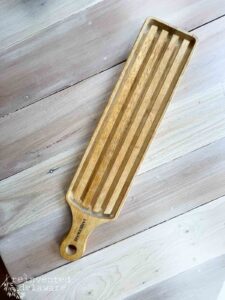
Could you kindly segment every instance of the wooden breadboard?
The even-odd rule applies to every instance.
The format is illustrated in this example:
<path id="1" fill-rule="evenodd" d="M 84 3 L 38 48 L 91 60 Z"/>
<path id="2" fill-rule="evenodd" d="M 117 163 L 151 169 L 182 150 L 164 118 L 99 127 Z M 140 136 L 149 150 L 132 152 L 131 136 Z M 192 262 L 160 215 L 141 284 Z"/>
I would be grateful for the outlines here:
<path id="1" fill-rule="evenodd" d="M 60 249 L 61 255 L 68 260 L 75 260 L 82 256 L 85 249 L 88 236 L 96 226 L 117 217 L 124 202 L 128 189 L 135 174 L 153 137 L 157 127 L 171 98 L 172 94 L 193 50 L 196 40 L 193 36 L 170 26 L 158 20 L 149 18 L 145 22 L 118 81 L 84 155 L 67 193 L 66 199 L 72 211 L 73 221 L 70 231 L 62 243 Z"/>

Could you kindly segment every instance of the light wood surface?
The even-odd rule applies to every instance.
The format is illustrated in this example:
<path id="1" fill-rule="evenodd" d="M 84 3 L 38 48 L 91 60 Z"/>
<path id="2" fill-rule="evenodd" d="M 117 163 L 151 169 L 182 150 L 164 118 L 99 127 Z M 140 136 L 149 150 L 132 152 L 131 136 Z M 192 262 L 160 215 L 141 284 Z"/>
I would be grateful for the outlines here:
<path id="1" fill-rule="evenodd" d="M 27 39 L 28 39 L 56 23 L 61 22 L 72 15 L 78 13 L 82 10 L 84 10 L 100 1 L 97 0 L 64 0 L 63 2 L 59 0 L 48 1 L 48 0 L 25 1 L 15 0 L 0 0 L 0 38 L 1 42 L 0 47 L 0 53 L 10 47 L 22 42 Z"/>
<path id="2" fill-rule="evenodd" d="M 110 0 L 104 0 L 83 10 L 79 13 L 65 19 L 44 28 L 30 37 L 22 39 L 18 43 L 0 51 L 0 88 L 1 92 L 0 103 L 0 116 L 6 115 L 76 83 L 125 60 L 144 20 L 150 15 L 155 16 L 186 30 L 190 30 L 220 16 L 225 13 L 225 4 L 224 0 L 185 1 L 163 0 L 159 2 L 151 0 L 122 0 L 118 1 Z M 32 5 L 29 0 L 23 5 L 27 8 Z M 2 21 L 8 23 L 6 15 Z M 41 13 L 41 6 L 39 6 L 39 16 Z M 65 15 L 69 14 L 63 9 Z M 19 16 L 19 20 L 24 18 Z"/>
<path id="3" fill-rule="evenodd" d="M 196 236 L 207 240 L 204 248 L 196 246 L 192 253 L 201 259 L 194 262 L 183 261 L 165 271 L 169 278 L 164 278 L 165 272 L 160 272 L 155 285 L 153 269 L 141 261 L 141 269 L 135 266 L 131 272 L 129 268 L 140 259 L 144 249 L 150 254 L 154 235 L 146 249 L 139 239 L 140 233 L 159 228 L 157 233 L 170 245 L 164 225 L 181 217 L 186 225 L 184 217 L 212 204 L 225 195 L 224 183 L 225 173 L 225 64 L 224 45 L 225 37 L 224 0 L 210 1 L 146 1 L 140 0 L 110 1 L 45 1 L 43 6 L 41 1 L 0 1 L 0 115 L 0 149 L 0 251 L 4 261 L 12 276 L 20 277 L 19 282 L 26 280 L 23 275 L 34 277 L 58 268 L 60 278 L 66 277 L 68 267 L 74 278 L 72 284 L 81 299 L 99 299 L 104 291 L 110 297 L 118 299 L 133 297 L 155 300 L 185 299 L 209 300 L 223 300 L 224 267 L 223 262 L 224 250 L 218 254 L 224 235 L 218 222 L 220 217 L 225 219 L 223 208 L 214 210 L 208 216 L 204 233 Z M 65 194 L 101 114 L 124 65 L 124 61 L 144 20 L 147 15 L 152 15 L 192 32 L 198 37 L 198 47 L 150 148 L 136 177 L 120 216 L 116 221 L 101 225 L 91 236 L 87 248 L 87 255 L 79 261 L 65 267 L 66 261 L 59 256 L 59 245 L 71 222 L 70 212 L 65 202 Z M 157 253 L 161 253 L 163 258 L 172 260 L 168 247 L 156 242 Z M 81 269 L 90 276 L 93 286 L 87 292 L 83 277 L 76 279 Z M 128 251 L 123 257 L 123 275 L 121 285 L 111 279 L 120 277 L 119 268 L 123 249 Z M 48 295 L 33 291 L 27 298 L 44 299 Z M 176 243 L 180 244 L 189 236 L 185 234 L 176 235 Z M 191 221 L 197 232 L 201 217 Z M 95 268 L 101 261 L 100 276 L 96 275 Z M 130 255 L 129 248 L 134 249 L 138 256 Z M 143 285 L 137 280 L 146 274 Z M 66 299 L 70 300 L 69 289 L 65 290 Z M 192 251 L 188 243 L 183 251 Z M 156 259 L 163 267 L 165 260 Z M 123 243 L 132 237 L 132 244 Z M 114 250 L 116 245 L 120 245 L 116 255 Z M 203 270 L 203 275 L 196 272 L 199 268 Z M 107 277 L 111 269 L 114 277 Z M 129 274 L 129 282 L 124 279 Z"/>
<path id="4" fill-rule="evenodd" d="M 50 97 L 25 109 L 10 115 L 2 120 L 0 128 L 3 132 L 0 136 L 1 144 L 1 165 L 2 177 L 9 174 L 13 174 L 22 168 L 26 170 L 1 181 L 0 187 L 3 213 L 0 219 L 1 225 L 1 235 L 7 234 L 13 230 L 37 220 L 45 215 L 54 214 L 55 210 L 65 205 L 63 199 L 74 172 L 97 121 L 99 112 L 103 110 L 108 94 L 112 87 L 110 81 L 114 85 L 121 68 L 121 67 L 103 73 L 78 86 Z M 221 49 L 225 34 L 225 22 L 221 19 L 204 26 L 195 31 L 199 39 L 198 47 L 190 65 L 178 90 L 168 110 L 151 147 L 139 172 L 141 174 L 171 160 L 175 159 L 208 144 L 225 136 L 224 99 L 223 85 L 224 81 L 225 58 Z M 73 96 L 77 98 L 80 93 L 80 100 L 73 107 Z M 97 90 L 92 90 L 92 97 L 88 96 L 88 91 L 95 85 Z M 211 32 L 216 31 L 220 39 L 215 38 Z M 214 49 L 210 46 L 213 41 L 217 41 Z M 186 93 L 189 83 L 193 88 Z M 14 186 L 14 195 L 12 195 L 10 186 Z M 205 63 L 207 67 L 207 74 L 204 68 Z M 13 134 L 17 129 L 18 135 Z M 45 117 L 47 110 L 49 115 Z"/>
<path id="5" fill-rule="evenodd" d="M 59 258 L 58 245 L 70 222 L 69 214 L 64 205 L 64 196 L 69 183 L 73 175 L 75 162 L 79 160 L 83 149 L 95 124 L 96 113 L 95 102 L 92 98 L 82 97 L 82 93 L 80 98 L 90 100 L 93 105 L 93 111 L 89 110 L 92 121 L 83 123 L 87 127 L 91 127 L 86 131 L 78 130 L 78 134 L 71 137 L 76 138 L 77 144 L 66 138 L 53 150 L 48 146 L 48 158 L 52 152 L 53 157 L 40 163 L 1 182 L 1 201 L 3 210 L 1 216 L 2 223 L 1 228 L 2 234 L 6 235 L 1 244 L 2 255 L 11 274 L 19 276 L 23 271 L 31 276 L 38 275 L 65 263 Z M 146 158 L 140 173 L 179 157 L 224 136 L 224 95 L 223 91 L 224 69 L 224 58 L 222 49 L 224 32 L 224 20 L 220 19 L 196 30 L 195 33 L 199 39 L 198 49 L 179 89 L 168 111 L 152 146 L 151 155 Z M 13 128 L 8 130 L 10 139 L 16 140 L 13 130 L 19 129 L 23 142 L 15 148 L 15 152 L 24 153 L 21 147 L 27 143 L 32 147 L 32 137 L 31 133 L 24 141 L 22 132 L 27 130 L 25 119 L 36 115 L 37 121 L 33 125 L 42 123 L 38 120 L 42 120 L 47 128 L 35 129 L 33 139 L 37 144 L 46 147 L 46 143 L 42 144 L 43 139 L 41 133 L 46 134 L 48 129 L 51 141 L 58 138 L 53 136 L 55 131 L 60 132 L 59 128 L 53 129 L 63 116 L 57 119 L 61 114 L 62 108 L 52 105 L 65 99 L 61 106 L 69 110 L 73 102 L 73 94 L 88 90 L 98 82 L 97 89 L 105 85 L 110 88 L 111 77 L 114 85 L 116 79 L 113 73 L 105 72 L 88 81 L 88 85 L 83 83 L 79 86 L 77 91 L 72 87 L 68 93 L 68 99 L 66 91 L 46 99 L 38 103 L 7 117 L 6 129 L 12 122 Z M 176 180 L 184 179 L 182 186 L 172 210 L 162 196 L 160 210 L 155 201 L 155 209 L 151 210 L 151 203 L 142 220 L 150 226 L 167 218 L 185 211 L 205 201 L 209 201 L 224 194 L 221 181 L 224 173 L 223 169 L 217 173 L 218 168 L 211 164 L 216 157 L 221 158 L 216 149 L 222 149 L 223 145 L 218 148 L 210 148 L 211 158 L 206 161 L 211 163 L 204 168 L 206 181 L 202 181 L 199 177 L 194 177 L 189 186 L 195 185 L 194 189 L 189 188 L 185 180 L 188 173 L 183 171 L 185 175 L 180 176 L 179 171 L 174 179 L 174 188 L 176 188 Z M 111 227 L 106 227 L 109 232 L 106 239 L 103 229 L 96 233 L 90 243 L 88 252 L 93 251 L 131 234 L 135 227 L 141 230 L 140 222 L 131 213 L 130 218 L 123 218 L 123 212 L 120 221 L 112 225 L 115 231 L 111 231 Z M 128 211 L 132 211 L 132 206 L 137 207 L 135 200 L 139 199 L 147 204 L 151 198 L 148 194 L 148 184 L 158 175 L 154 172 L 154 176 L 148 177 L 150 173 L 144 172 L 143 177 L 146 183 L 146 189 L 139 188 L 135 197 L 129 197 L 127 203 Z M 191 156 L 187 156 L 186 164 L 196 165 L 199 171 L 205 163 L 198 165 L 198 160 L 201 155 L 202 151 L 193 162 Z M 53 108 L 49 128 L 42 113 L 47 109 Z M 108 92 L 104 90 L 100 95 L 96 92 L 95 96 L 101 99 L 99 106 L 103 109 L 104 95 L 107 100 Z M 75 106 L 73 113 L 77 110 L 77 114 L 92 108 L 85 103 L 83 110 Z M 185 91 L 187 87 L 185 81 L 190 82 L 194 88 L 187 95 Z M 159 182 L 159 190 L 164 186 L 162 181 L 169 182 L 169 172 L 168 177 Z M 13 258 L 15 240 L 17 244 L 17 256 Z M 33 239 L 34 233 L 43 237 L 40 239 Z M 177 119 L 176 115 L 182 112 L 182 117 Z M 64 128 L 69 128 L 66 123 L 62 122 Z M 210 44 L 215 41 L 215 50 Z M 213 35 L 214 31 L 220 38 L 218 39 Z M 205 63 L 208 69 L 206 74 L 204 67 Z M 107 75 L 106 79 L 102 82 L 102 77 Z M 12 196 L 11 186 L 15 188 Z M 33 242 L 33 248 L 30 244 L 31 238 Z M 155 197 L 161 194 L 156 191 Z M 188 188 L 182 193 L 184 186 Z M 207 117 L 212 112 L 212 118 Z M 185 192 L 187 198 L 182 198 Z M 49 232 L 45 232 L 47 225 Z M 210 171 L 212 166 L 215 171 Z M 196 172 L 201 176 L 201 171 Z M 75 122 L 74 126 L 80 123 Z M 15 141 L 14 146 L 18 145 Z M 65 151 L 66 146 L 69 150 Z M 6 140 L 7 136 L 3 134 Z"/>
<path id="6" fill-rule="evenodd" d="M 131 296 L 126 298 L 126 300 L 184 300 L 200 300 L 204 299 L 211 300 L 223 300 L 225 295 L 225 256 L 223 255 L 208 261 L 169 279 L 162 282 L 146 289 Z"/>
<path id="7" fill-rule="evenodd" d="M 127 199 L 126 204 L 118 220 L 101 226 L 94 231 L 88 244 L 87 253 L 91 253 L 117 242 L 139 232 L 163 222 L 219 197 L 225 194 L 224 178 L 225 170 L 225 155 L 224 151 L 225 143 L 225 138 L 212 144 L 190 153 L 184 156 L 138 176 L 137 177 Z M 61 191 L 61 196 L 57 192 L 49 197 L 47 194 L 48 202 L 43 202 L 40 198 L 29 196 L 31 203 L 26 205 L 27 209 L 18 214 L 19 224 L 26 223 L 29 218 L 36 217 L 37 222 L 33 222 L 16 230 L 2 238 L 0 242 L 2 256 L 10 272 L 14 276 L 20 276 L 23 272 L 32 277 L 39 275 L 66 263 L 66 261 L 59 256 L 59 244 L 63 236 L 70 227 L 71 223 L 69 211 L 67 211 L 64 202 L 64 196 Z M 11 231 L 17 224 L 16 215 L 11 221 Z M 48 181 L 47 185 L 50 191 L 55 184 Z M 14 255 L 15 251 L 14 244 L 17 244 L 17 256 Z"/>
<path id="8" fill-rule="evenodd" d="M 123 65 L 119 65 L 78 84 L 53 95 L 1 119 L 0 124 L 1 131 L 0 140 L 0 178 L 2 179 L 47 160 L 57 155 L 61 157 L 71 155 L 72 166 L 75 167 L 75 163 L 78 162 L 95 128 L 99 118 L 122 69 Z M 151 155 L 147 155 L 139 172 L 145 171 L 160 164 L 162 160 L 168 161 L 209 143 L 220 136 L 224 136 L 224 108 L 223 104 L 224 98 L 223 88 L 225 80 L 225 59 L 223 47 L 223 42 L 225 38 L 225 24 L 222 18 L 198 29 L 193 32 L 199 39 L 198 45 L 190 65 L 184 74 L 184 78 L 180 83 L 168 111 L 151 148 Z M 209 111 L 213 114 L 213 118 L 208 118 Z M 179 114 L 179 118 L 173 116 Z M 207 72 L 204 71 L 207 65 Z M 194 131 L 194 135 L 189 134 Z M 175 143 L 180 146 L 175 147 Z M 54 177 L 54 172 L 50 175 Z M 210 46 L 214 43 L 215 47 Z M 192 88 L 188 89 L 191 84 Z"/>
<path id="9" fill-rule="evenodd" d="M 42 291 L 38 293 L 32 290 L 32 280 L 19 287 L 26 289 L 27 298 L 40 299 L 40 296 L 50 299 L 94 299 L 123 299 L 133 293 L 138 292 L 152 285 L 168 279 L 193 267 L 200 265 L 209 260 L 224 255 L 225 241 L 224 210 L 225 210 L 225 198 L 223 197 L 188 213 L 148 230 L 124 240 L 100 251 L 42 276 L 36 285 L 43 288 L 48 278 L 64 278 L 64 288 L 60 291 Z M 70 283 L 66 282 L 66 278 L 70 278 Z M 58 285 L 53 282 L 53 287 Z"/>

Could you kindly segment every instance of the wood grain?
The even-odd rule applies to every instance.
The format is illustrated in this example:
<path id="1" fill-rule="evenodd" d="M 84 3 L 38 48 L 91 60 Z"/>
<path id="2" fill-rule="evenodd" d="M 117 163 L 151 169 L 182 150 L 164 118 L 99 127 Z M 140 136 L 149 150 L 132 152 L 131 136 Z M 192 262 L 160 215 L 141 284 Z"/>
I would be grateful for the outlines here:
<path id="1" fill-rule="evenodd" d="M 168 280 L 162 282 L 158 284 L 152 286 L 138 293 L 126 298 L 126 300 L 183 300 L 220 300 L 224 299 L 221 294 L 224 287 L 225 281 L 225 255 L 216 258 L 208 261 L 205 263 L 186 271 Z"/>
<path id="2" fill-rule="evenodd" d="M 48 160 L 43 162 L 16 175 L 2 181 L 0 185 L 2 208 L 5 212 L 3 217 L 0 218 L 4 233 L 8 232 L 36 220 L 42 214 L 49 214 L 48 206 L 54 199 L 53 203 L 57 203 L 63 199 L 71 179 L 75 164 L 79 162 L 81 153 L 78 150 L 75 156 L 73 151 L 66 150 Z M 161 132 L 170 133 L 168 139 L 166 134 L 157 135 L 155 140 L 156 144 L 154 149 L 154 142 L 144 163 L 149 163 L 144 170 L 149 170 L 179 156 L 194 150 L 196 147 L 207 144 L 218 139 L 224 135 L 224 96 L 220 86 L 219 93 L 206 90 L 204 96 L 197 98 L 201 101 L 196 107 L 196 98 L 191 101 L 188 97 L 184 106 L 179 103 L 178 110 L 172 110 L 171 114 L 171 118 L 166 118 L 164 124 L 162 122 Z M 183 111 L 181 119 L 177 119 L 174 115 Z M 213 118 L 208 118 L 209 113 L 212 112 L 213 106 Z M 14 190 L 12 194 L 10 186 L 14 186 Z M 182 132 L 182 136 L 179 135 L 181 128 L 184 128 Z M 81 145 L 77 145 L 78 149 L 81 148 Z M 216 101 L 212 102 L 213 96 Z M 170 142 L 173 137 L 174 143 Z M 143 173 L 141 168 L 139 174 Z M 46 207 L 42 210 L 44 203 Z M 26 190 L 23 189 L 26 185 Z"/>
<path id="3" fill-rule="evenodd" d="M 123 65 L 119 65 L 72 87 L 65 90 L 27 107 L 0 120 L 0 178 L 2 179 L 35 165 L 63 152 L 67 155 L 71 155 L 71 164 L 78 162 L 93 131 L 100 115 L 122 69 Z M 225 37 L 225 26 L 224 17 L 194 31 L 199 39 L 198 47 L 171 104 L 163 122 L 140 171 L 143 172 L 164 162 L 168 161 L 211 142 L 217 138 L 224 136 L 224 106 L 225 58 L 223 48 Z M 204 71 L 207 65 L 207 72 Z M 212 43 L 216 47 L 211 47 Z M 207 116 L 211 114 L 211 119 Z M 179 114 L 179 118 L 174 116 Z"/>
<path id="4" fill-rule="evenodd" d="M 25 40 L 9 48 L 9 56 L 3 51 L 0 57 L 0 64 L 6 72 L 0 75 L 5 80 L 1 92 L 1 115 L 21 109 L 1 119 L 0 130 L 1 163 L 0 168 L 1 179 L 13 175 L 0 183 L 1 206 L 0 210 L 1 232 L 0 250 L 3 255 L 4 260 L 12 275 L 20 276 L 25 273 L 29 276 L 36 276 L 60 266 L 66 262 L 59 257 L 59 244 L 70 223 L 70 214 L 64 202 L 64 195 L 74 172 L 74 166 L 78 163 L 110 92 L 121 71 L 122 65 L 115 67 L 63 91 L 31 105 L 35 101 L 65 86 L 71 78 L 70 84 L 112 66 L 125 58 L 141 23 L 146 15 L 153 14 L 179 26 L 189 29 L 204 23 L 223 14 L 224 1 L 173 1 L 149 2 L 131 1 L 104 1 L 85 10 L 36 34 L 29 36 L 30 25 L 24 20 L 23 30 L 18 23 L 18 42 L 23 33 Z M 115 223 L 102 225 L 93 235 L 87 251 L 90 255 L 81 260 L 80 268 L 87 270 L 86 262 L 92 256 L 92 252 L 120 241 L 167 220 L 177 216 L 224 195 L 225 160 L 224 155 L 224 104 L 225 76 L 224 36 L 225 28 L 224 17 L 194 31 L 200 40 L 199 48 L 193 62 L 180 87 L 151 148 L 135 181 L 121 216 Z M 212 255 L 217 255 L 224 233 L 218 234 L 218 242 L 213 240 L 214 233 L 222 227 L 212 223 L 208 226 L 212 231 L 204 227 L 204 234 L 210 234 L 210 241 L 201 252 L 201 257 L 205 255 L 204 249 L 210 250 Z M 217 222 L 224 210 L 222 207 L 207 217 L 208 222 Z M 8 28 L 9 35 L 5 40 L 13 43 L 16 33 Z M 135 274 L 133 279 L 138 285 L 139 274 L 134 267 L 127 275 Z M 149 287 L 152 282 L 137 288 L 130 281 L 135 293 Z M 74 37 L 75 29 L 84 39 L 77 41 Z M 179 234 L 176 240 L 177 244 L 183 241 L 183 235 Z M 93 264 L 102 260 L 103 249 Z M 149 265 L 143 263 L 141 274 L 147 273 L 145 267 Z M 159 244 L 165 257 L 168 249 Z M 59 40 L 64 33 L 63 45 L 59 45 Z M 70 54 L 74 60 L 72 65 L 68 60 Z M 88 54 L 84 51 L 89 45 L 91 50 Z M 85 69 L 73 69 L 82 64 Z M 61 49 L 67 54 L 65 62 Z M 165 278 L 160 278 L 159 282 L 165 283 Z M 119 256 L 115 256 L 115 261 L 120 262 Z M 214 245 L 218 246 L 217 250 L 211 249 Z M 43 59 L 44 52 L 49 55 Z M 101 268 L 103 274 L 107 268 Z M 111 289 L 119 287 L 117 283 Z M 115 20 L 112 24 L 107 20 Z M 82 285 L 78 289 L 82 293 Z M 149 4 L 149 10 L 144 11 Z M 130 246 L 135 246 L 136 240 Z M 112 254 L 111 249 L 107 258 Z M 106 286 L 105 291 L 110 293 Z M 187 268 L 192 267 L 191 262 Z"/>
<path id="5" fill-rule="evenodd" d="M 185 1 L 173 1 L 163 0 L 159 2 L 140 0 L 123 0 L 117 1 L 109 0 L 100 2 L 63 21 L 48 27 L 40 32 L 2 51 L 0 55 L 0 116 L 6 115 L 76 83 L 90 76 L 113 66 L 125 60 L 143 22 L 147 16 L 153 15 L 179 27 L 190 30 L 224 14 L 225 10 L 225 4 L 223 0 Z"/>
<path id="6" fill-rule="evenodd" d="M 58 0 L 50 1 L 46 0 L 26 1 L 12 0 L 10 1 L 6 0 L 2 0 L 0 3 L 0 38 L 1 42 L 0 47 L 0 53 L 11 46 L 22 42 L 27 39 L 35 35 L 56 23 L 60 22 L 74 14 L 86 9 L 90 6 L 95 4 L 99 0 L 75 0 L 77 1 L 70 0 L 62 1 Z"/>
<path id="7" fill-rule="evenodd" d="M 90 238 L 87 253 L 95 251 L 133 235 L 159 223 L 184 213 L 198 206 L 208 202 L 225 194 L 224 178 L 225 174 L 225 138 L 193 152 L 136 177 L 125 206 L 121 213 L 120 217 L 117 221 L 103 225 L 96 230 Z M 18 276 L 25 273 L 29 276 L 37 276 L 66 263 L 59 255 L 59 243 L 71 223 L 69 211 L 64 204 L 64 195 L 58 184 L 47 181 L 46 176 L 41 184 L 33 183 L 35 187 L 40 186 L 51 191 L 51 195 L 32 189 L 27 197 L 29 202 L 20 213 L 13 210 L 13 203 L 16 203 L 15 197 L 11 207 L 7 212 L 9 219 L 5 219 L 6 230 L 14 230 L 11 234 L 7 234 L 0 242 L 0 247 L 3 259 L 11 275 Z M 20 199 L 20 207 L 23 207 L 23 191 L 16 193 Z M 65 177 L 62 170 L 58 174 L 58 178 Z M 41 178 L 45 174 L 35 173 L 37 178 Z M 33 181 L 27 175 L 27 183 Z M 24 184 L 16 179 L 18 185 Z M 28 226 L 19 227 L 30 222 Z M 10 199 L 5 197 L 6 202 Z"/>
<path id="8" fill-rule="evenodd" d="M 112 92 L 111 96 L 81 161 L 66 195 L 67 202 L 71 209 L 73 219 L 70 230 L 60 245 L 60 253 L 66 260 L 77 260 L 84 254 L 88 237 L 96 227 L 117 217 L 123 205 L 132 181 L 165 112 L 178 81 L 188 62 L 196 43 L 196 38 L 185 32 L 176 29 L 156 19 L 148 18 L 144 24 L 115 87 Z"/>
<path id="9" fill-rule="evenodd" d="M 168 279 L 193 267 L 197 266 L 217 257 L 224 255 L 225 243 L 225 230 L 224 221 L 225 197 L 219 199 L 151 229 L 145 231 L 88 256 L 87 256 L 76 262 L 50 272 L 40 277 L 36 284 L 42 289 L 47 286 L 46 282 L 52 278 L 64 278 L 64 285 L 65 289 L 54 291 L 32 291 L 32 280 L 20 286 L 20 290 L 26 289 L 26 298 L 39 299 L 46 297 L 50 299 L 85 299 L 89 297 L 91 299 L 123 299 L 128 296 L 143 289 Z M 66 282 L 66 278 L 70 278 L 70 282 Z M 54 287 L 58 283 L 52 283 Z"/>

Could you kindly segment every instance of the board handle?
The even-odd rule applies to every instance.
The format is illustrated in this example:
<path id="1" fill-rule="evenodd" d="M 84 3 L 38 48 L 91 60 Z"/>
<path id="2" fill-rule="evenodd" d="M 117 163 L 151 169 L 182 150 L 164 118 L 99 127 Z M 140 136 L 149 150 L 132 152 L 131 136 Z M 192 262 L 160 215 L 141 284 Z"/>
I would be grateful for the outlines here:
<path id="1" fill-rule="evenodd" d="M 87 240 L 92 231 L 99 225 L 104 222 L 104 220 L 94 217 L 83 212 L 73 204 L 68 203 L 71 209 L 72 215 L 72 225 L 70 230 L 62 242 L 60 246 L 60 253 L 62 257 L 70 261 L 73 261 L 78 259 L 84 254 L 86 247 Z"/>

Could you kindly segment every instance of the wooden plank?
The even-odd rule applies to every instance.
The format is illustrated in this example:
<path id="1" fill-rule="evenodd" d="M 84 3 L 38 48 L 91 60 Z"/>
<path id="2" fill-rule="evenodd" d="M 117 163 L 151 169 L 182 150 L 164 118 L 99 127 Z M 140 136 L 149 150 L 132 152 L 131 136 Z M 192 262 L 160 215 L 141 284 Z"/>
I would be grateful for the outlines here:
<path id="1" fill-rule="evenodd" d="M 104 72 L 85 81 L 8 116 L 0 120 L 0 178 L 3 179 L 65 151 L 69 151 L 73 167 L 75 161 L 79 161 L 80 156 L 90 138 L 95 126 L 116 81 L 121 71 L 122 65 Z M 224 17 L 194 31 L 199 39 L 198 47 L 190 65 L 185 74 L 161 125 L 158 133 L 150 149 L 140 170 L 140 174 L 160 164 L 185 154 L 213 141 L 218 138 L 223 137 L 225 132 L 224 106 L 225 58 L 224 53 L 225 27 Z M 207 72 L 204 71 L 207 64 Z M 212 43 L 216 47 L 211 47 Z"/>
<path id="2" fill-rule="evenodd" d="M 167 222 L 117 243 L 109 247 L 41 276 L 35 284 L 34 279 L 25 283 L 20 286 L 20 291 L 25 290 L 27 298 L 38 299 L 48 298 L 49 299 L 60 299 L 64 298 L 77 299 L 83 299 L 89 296 L 95 299 L 123 299 L 143 289 L 168 279 L 191 268 L 202 264 L 210 260 L 225 254 L 225 228 L 224 224 L 225 210 L 225 196 L 219 199 Z M 65 280 L 63 284 L 64 289 L 55 291 L 43 290 L 48 286 L 48 282 L 52 278 L 58 278 L 58 280 Z M 57 287 L 58 281 L 51 281 L 53 288 Z M 39 285 L 39 291 L 35 290 Z"/>
<path id="3" fill-rule="evenodd" d="M 1 92 L 0 99 L 0 116 L 6 115 L 41 99 L 60 90 L 125 60 L 145 18 L 151 15 L 156 16 L 183 29 L 189 30 L 224 14 L 225 10 L 225 4 L 223 0 L 188 1 L 184 0 L 179 1 L 163 0 L 159 2 L 139 0 L 102 1 L 71 17 L 50 27 L 31 37 L 1 52 L 0 57 L 1 61 L 0 68 L 0 88 Z"/>
<path id="4" fill-rule="evenodd" d="M 70 152 L 63 152 L 49 160 L 35 166 L 6 179 L 1 182 L 0 187 L 2 206 L 4 210 L 4 217 L 0 218 L 0 224 L 3 226 L 0 234 L 4 234 L 17 228 L 34 221 L 44 214 L 48 214 L 53 209 L 48 209 L 49 205 L 53 199 L 56 206 L 62 201 L 60 205 L 64 205 L 63 200 L 69 183 L 72 177 L 75 163 L 79 162 L 80 158 L 78 152 L 77 156 L 73 157 Z M 215 130 L 213 139 L 219 139 L 219 136 Z M 175 154 L 177 153 L 176 143 L 172 148 Z M 161 164 L 165 163 L 166 159 L 161 155 Z M 188 146 L 191 143 L 191 139 L 188 140 Z M 210 132 L 208 129 L 207 133 L 210 137 Z M 224 132 L 223 126 L 220 132 Z M 154 155 L 152 161 L 154 166 Z M 174 159 L 179 156 L 174 155 Z M 202 131 L 201 126 L 198 130 Z M 146 173 L 145 171 L 138 174 Z M 45 206 L 44 211 L 43 210 L 43 205 Z M 204 112 L 200 110 L 199 113 Z M 206 122 L 206 128 L 208 128 Z M 177 127 L 179 131 L 181 129 Z"/>
<path id="5" fill-rule="evenodd" d="M 150 287 L 138 293 L 126 298 L 126 300 L 194 300 L 220 300 L 224 299 L 221 294 L 224 288 L 225 284 L 225 255 L 223 255 L 191 269 L 172 278 Z"/>
<path id="6" fill-rule="evenodd" d="M 224 178 L 225 174 L 225 139 L 223 139 L 152 170 L 137 176 L 121 214 L 117 221 L 103 225 L 93 233 L 87 246 L 87 253 L 95 251 L 133 235 L 159 223 L 184 213 L 198 206 L 208 202 L 225 194 Z M 22 182 L 19 178 L 9 186 L 26 186 L 29 193 L 26 197 L 23 190 L 15 192 L 15 196 L 10 195 L 4 197 L 6 204 L 3 208 L 5 212 L 2 229 L 7 233 L 14 231 L 1 239 L 0 246 L 2 256 L 11 275 L 16 276 L 25 273 L 29 276 L 36 276 L 66 263 L 59 255 L 59 244 L 71 223 L 69 210 L 64 203 L 64 195 L 62 186 L 56 182 L 46 181 L 49 175 L 46 170 L 41 173 L 34 172 L 37 178 L 43 178 L 43 182 L 35 183 L 33 189 L 27 184 L 32 182 L 30 175 L 26 176 L 26 182 Z M 63 168 L 58 172 L 58 178 L 64 177 Z M 36 189 L 42 185 L 45 192 Z M 15 229 L 30 222 L 30 224 L 19 229 Z M 24 198 L 29 203 L 24 205 Z"/>
<path id="7" fill-rule="evenodd" d="M 58 0 L 50 1 L 44 0 L 28 1 L 12 0 L 10 1 L 6 0 L 2 0 L 0 3 L 0 38 L 1 42 L 0 47 L 0 52 L 9 47 L 25 40 L 58 22 L 62 22 L 63 20 L 80 11 L 80 10 L 85 10 L 86 8 L 100 1 L 94 0 L 75 0 L 77 1 L 70 0 L 62 1 Z"/>

